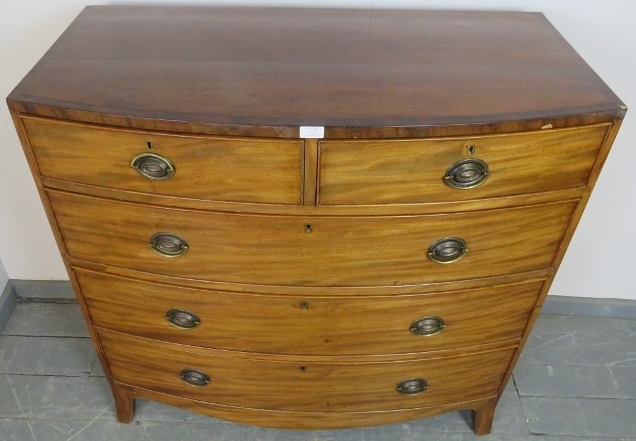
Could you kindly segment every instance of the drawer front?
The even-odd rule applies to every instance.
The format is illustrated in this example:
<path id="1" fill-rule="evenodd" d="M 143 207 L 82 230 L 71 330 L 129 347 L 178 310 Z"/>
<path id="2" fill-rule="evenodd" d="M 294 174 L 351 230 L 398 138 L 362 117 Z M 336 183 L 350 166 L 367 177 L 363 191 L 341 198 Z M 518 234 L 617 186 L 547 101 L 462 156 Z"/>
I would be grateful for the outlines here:
<path id="1" fill-rule="evenodd" d="M 389 204 L 458 201 L 585 187 L 590 171 L 609 126 L 600 125 L 581 128 L 527 133 L 463 138 L 375 141 L 354 140 L 348 141 L 320 141 L 319 200 L 320 205 Z M 488 175 L 481 185 L 466 189 L 457 189 L 445 184 L 444 176 L 452 165 L 462 161 L 479 159 L 487 165 Z M 475 181 L 479 181 L 482 171 L 469 164 L 468 173 L 475 172 Z M 470 186 L 471 179 L 457 179 L 461 182 Z"/>
<path id="2" fill-rule="evenodd" d="M 319 217 L 248 215 L 180 210 L 126 203 L 50 190 L 49 195 L 69 256 L 80 259 L 158 274 L 215 281 L 254 284 L 317 286 L 387 286 L 448 281 L 530 271 L 549 267 L 576 205 L 575 201 L 518 208 L 444 215 L 389 217 Z M 428 256 L 429 247 L 440 239 L 455 236 L 465 239 L 468 251 L 462 258 L 451 264 L 434 263 Z M 189 245 L 179 257 L 167 257 L 154 251 L 149 244 L 153 240 L 170 241 L 168 234 L 175 234 Z"/>
<path id="3" fill-rule="evenodd" d="M 196 346 L 252 352 L 309 355 L 344 355 L 409 353 L 449 349 L 520 338 L 543 282 L 537 281 L 497 287 L 436 294 L 359 297 L 282 296 L 206 291 L 140 281 L 74 268 L 94 325 L 148 338 Z"/>
<path id="4" fill-rule="evenodd" d="M 274 356 L 268 359 L 256 359 L 197 354 L 186 346 L 165 343 L 99 330 L 99 336 L 115 381 L 172 395 L 225 405 L 278 410 L 322 411 L 365 411 L 413 408 L 483 398 L 495 395 L 515 348 L 444 358 L 351 363 L 340 362 L 292 361 Z M 427 382 L 427 389 L 419 394 L 406 395 L 395 390 L 402 381 L 421 378 Z M 200 372 L 209 378 L 209 384 L 200 386 L 188 385 L 180 376 L 184 370 Z"/>
<path id="5" fill-rule="evenodd" d="M 33 118 L 22 118 L 42 176 L 98 186 L 154 194 L 197 199 L 282 204 L 301 204 L 302 162 L 303 140 L 289 140 L 211 137 L 207 136 L 184 136 L 101 127 Z M 166 180 L 149 179 L 131 166 L 134 158 L 142 154 L 158 155 L 168 160 L 175 168 L 174 176 Z M 158 165 L 153 158 L 141 158 L 138 163 L 143 169 L 143 160 L 151 161 L 146 168 Z M 151 142 L 152 151 L 148 150 L 148 142 Z"/>

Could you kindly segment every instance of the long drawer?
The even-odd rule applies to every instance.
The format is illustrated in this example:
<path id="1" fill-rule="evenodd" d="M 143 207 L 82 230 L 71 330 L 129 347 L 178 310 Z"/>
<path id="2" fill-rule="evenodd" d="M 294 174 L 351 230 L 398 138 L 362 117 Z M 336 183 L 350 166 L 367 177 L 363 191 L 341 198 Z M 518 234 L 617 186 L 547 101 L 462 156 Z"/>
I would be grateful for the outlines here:
<path id="1" fill-rule="evenodd" d="M 324 140 L 320 142 L 319 205 L 351 205 L 419 203 L 479 199 L 584 187 L 609 126 L 604 125 L 523 133 L 467 137 L 409 140 Z"/>
<path id="2" fill-rule="evenodd" d="M 207 291 L 146 282 L 75 268 L 75 274 L 95 325 L 113 330 L 159 340 L 196 346 L 252 352 L 310 355 L 394 354 L 442 350 L 520 338 L 543 282 L 535 281 L 488 288 L 434 294 L 363 297 L 286 296 Z"/>
<path id="3" fill-rule="evenodd" d="M 115 381 L 167 394 L 209 402 L 227 405 L 277 410 L 320 411 L 365 411 L 413 408 L 489 397 L 495 395 L 515 348 L 441 358 L 401 359 L 373 362 L 351 362 L 296 360 L 273 356 L 266 358 L 252 358 L 232 357 L 221 351 L 205 354 L 199 353 L 191 347 L 154 341 L 103 330 L 97 330 Z M 403 392 L 422 392 L 411 394 L 398 392 L 401 383 Z"/>
<path id="4" fill-rule="evenodd" d="M 111 188 L 162 195 L 210 200 L 286 204 L 300 204 L 302 187 L 303 140 L 270 139 L 184 135 L 129 130 L 27 117 L 22 119 L 41 174 L 46 177 Z M 175 173 L 165 180 L 170 169 Z"/>
<path id="5" fill-rule="evenodd" d="M 443 215 L 384 217 L 318 217 L 249 215 L 173 209 L 127 203 L 55 191 L 47 191 L 70 257 L 153 273 L 190 278 L 250 284 L 313 286 L 389 286 L 436 282 L 492 276 L 549 268 L 577 203 L 573 201 L 518 208 Z M 431 259 L 429 251 L 438 259 L 446 254 L 460 256 L 465 250 L 464 256 L 449 264 L 440 264 Z M 182 255 L 170 258 L 153 250 L 151 243 L 163 251 Z M 453 238 L 463 239 L 465 246 L 461 246 Z"/>

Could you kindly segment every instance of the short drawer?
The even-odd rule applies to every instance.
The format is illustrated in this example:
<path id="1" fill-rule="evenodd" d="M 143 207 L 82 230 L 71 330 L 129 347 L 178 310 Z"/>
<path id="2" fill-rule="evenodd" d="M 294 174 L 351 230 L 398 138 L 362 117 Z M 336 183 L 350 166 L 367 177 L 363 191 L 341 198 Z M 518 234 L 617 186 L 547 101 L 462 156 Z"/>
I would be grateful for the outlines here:
<path id="1" fill-rule="evenodd" d="M 549 268 L 577 203 L 573 201 L 525 207 L 443 215 L 387 217 L 317 217 L 250 215 L 182 210 L 134 204 L 49 190 L 48 194 L 69 255 L 79 259 L 163 275 L 235 283 L 300 286 L 393 286 L 485 277 Z M 429 249 L 440 241 L 456 237 L 463 240 L 467 251 L 460 259 L 448 264 L 435 263 L 429 256 Z M 440 244 L 442 252 L 463 249 Z M 149 244 L 154 244 L 161 252 L 156 252 Z"/>
<path id="2" fill-rule="evenodd" d="M 442 358 L 402 359 L 397 358 L 374 362 L 330 361 L 298 358 L 295 362 L 286 357 L 271 356 L 267 358 L 232 357 L 220 351 L 204 354 L 185 346 L 158 342 L 103 330 L 97 331 L 115 381 L 171 395 L 225 405 L 277 410 L 320 411 L 365 411 L 414 408 L 484 398 L 495 395 L 514 352 L 514 348 Z M 403 390 L 420 393 L 407 394 L 398 392 L 401 383 Z M 408 380 L 422 380 L 405 384 Z"/>
<path id="3" fill-rule="evenodd" d="M 609 126 L 598 125 L 586 127 L 504 135 L 412 140 L 325 140 L 320 142 L 318 199 L 320 205 L 361 205 L 419 203 L 469 200 L 584 187 Z"/>
<path id="4" fill-rule="evenodd" d="M 290 140 L 183 135 L 138 131 L 26 117 L 22 119 L 41 174 L 46 177 L 109 188 L 169 196 L 209 200 L 281 204 L 301 204 L 303 140 Z M 170 175 L 170 167 L 174 168 L 174 174 Z"/>
<path id="5" fill-rule="evenodd" d="M 537 281 L 487 288 L 437 294 L 360 297 L 286 296 L 207 291 L 152 283 L 74 268 L 94 325 L 108 329 L 169 342 L 222 349 L 252 352 L 309 355 L 397 354 L 451 349 L 492 342 L 520 339 L 543 282 Z"/>

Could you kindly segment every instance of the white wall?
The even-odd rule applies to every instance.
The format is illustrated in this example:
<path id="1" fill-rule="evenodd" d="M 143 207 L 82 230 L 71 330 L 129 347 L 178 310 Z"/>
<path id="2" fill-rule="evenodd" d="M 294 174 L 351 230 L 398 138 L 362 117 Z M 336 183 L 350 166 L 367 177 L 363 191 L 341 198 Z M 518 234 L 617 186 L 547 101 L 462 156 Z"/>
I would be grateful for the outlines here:
<path id="1" fill-rule="evenodd" d="M 636 234 L 636 229 L 631 226 L 636 218 L 636 180 L 632 178 L 631 164 L 634 160 L 632 140 L 636 138 L 636 116 L 633 111 L 628 114 L 553 286 L 550 294 L 636 299 Z M 543 12 L 582 56 L 600 75 L 626 104 L 636 106 L 636 28 L 632 19 L 636 16 L 636 3 L 632 0 L 404 0 L 299 0 L 273 1 L 259 0 L 239 3 L 257 5 L 335 6 L 386 8 L 391 7 L 445 9 L 505 9 Z M 67 279 L 66 275 L 5 105 L 0 107 L 0 227 L 0 256 L 10 277 L 21 279 Z M 88 2 L 75 0 L 3 0 L 0 5 L 0 95 L 7 95 Z M 188 3 L 184 1 L 163 1 L 153 0 L 146 3 Z M 228 3 L 210 0 L 196 2 L 213 4 Z"/>
<path id="2" fill-rule="evenodd" d="M 0 164 L 3 164 L 0 181 L 0 256 L 10 277 L 16 279 L 68 279 L 52 235 L 11 120 L 7 107 L 4 103 L 0 108 Z M 69 0 L 26 0 L 16 1 L 0 0 L 0 95 L 4 99 L 63 31 L 84 6 L 85 2 Z"/>

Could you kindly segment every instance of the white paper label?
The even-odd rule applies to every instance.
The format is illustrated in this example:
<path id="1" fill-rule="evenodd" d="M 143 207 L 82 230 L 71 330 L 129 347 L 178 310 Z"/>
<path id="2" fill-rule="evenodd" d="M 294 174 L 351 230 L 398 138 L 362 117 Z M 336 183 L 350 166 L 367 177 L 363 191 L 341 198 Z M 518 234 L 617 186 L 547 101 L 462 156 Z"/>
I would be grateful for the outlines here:
<path id="1" fill-rule="evenodd" d="M 316 138 L 320 139 L 324 138 L 324 126 L 300 126 L 300 131 L 299 138 Z"/>

